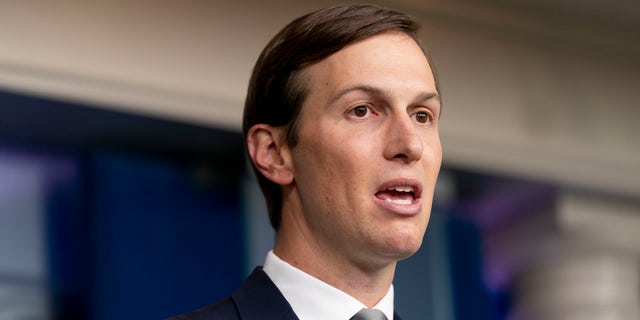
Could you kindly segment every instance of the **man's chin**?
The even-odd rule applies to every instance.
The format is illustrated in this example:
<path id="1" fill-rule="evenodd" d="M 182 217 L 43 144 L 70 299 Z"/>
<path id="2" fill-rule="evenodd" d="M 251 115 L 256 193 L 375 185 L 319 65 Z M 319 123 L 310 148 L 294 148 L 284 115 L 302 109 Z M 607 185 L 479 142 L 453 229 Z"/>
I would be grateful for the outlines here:
<path id="1" fill-rule="evenodd" d="M 385 239 L 385 243 L 388 247 L 388 250 L 395 253 L 397 260 L 406 259 L 418 251 L 422 244 L 425 233 L 422 228 L 412 225 L 408 225 L 397 225 L 395 230 L 392 229 L 388 230 L 387 238 Z"/>
<path id="2" fill-rule="evenodd" d="M 416 238 L 405 239 L 398 242 L 387 242 L 387 246 L 383 249 L 386 253 L 385 255 L 389 260 L 393 260 L 397 261 L 406 259 L 410 257 L 414 254 L 420 249 L 422 242 L 422 237 Z"/>
<path id="3" fill-rule="evenodd" d="M 396 257 L 397 262 L 398 261 L 406 259 L 410 257 L 416 253 L 420 248 L 420 245 L 415 246 L 410 248 L 402 248 L 402 250 L 398 250 Z"/>

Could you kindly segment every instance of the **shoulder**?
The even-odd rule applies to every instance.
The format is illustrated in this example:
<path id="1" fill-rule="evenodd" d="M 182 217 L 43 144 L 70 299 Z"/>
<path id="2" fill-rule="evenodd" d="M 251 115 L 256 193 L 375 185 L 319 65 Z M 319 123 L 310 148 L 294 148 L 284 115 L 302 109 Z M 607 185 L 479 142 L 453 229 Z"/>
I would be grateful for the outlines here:
<path id="1" fill-rule="evenodd" d="M 229 320 L 240 319 L 238 312 L 234 303 L 230 297 L 217 303 L 209 305 L 199 309 L 183 314 L 167 319 L 168 320 Z"/>
<path id="2" fill-rule="evenodd" d="M 166 320 L 216 320 L 221 319 L 226 320 L 243 319 L 247 320 L 284 319 L 298 319 L 288 303 L 264 271 L 258 266 L 244 283 L 228 298 L 222 301 L 185 314 L 174 317 Z"/>

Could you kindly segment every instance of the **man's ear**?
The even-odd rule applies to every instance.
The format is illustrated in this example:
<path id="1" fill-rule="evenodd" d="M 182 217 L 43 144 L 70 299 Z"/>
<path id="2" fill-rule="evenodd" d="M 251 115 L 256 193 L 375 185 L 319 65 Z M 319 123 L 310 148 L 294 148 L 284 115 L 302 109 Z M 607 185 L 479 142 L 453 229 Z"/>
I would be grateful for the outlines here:
<path id="1" fill-rule="evenodd" d="M 290 157 L 289 149 L 284 140 L 284 128 L 280 127 L 275 127 L 265 124 L 256 124 L 250 128 L 247 134 L 247 144 L 249 154 L 254 164 L 261 173 L 268 179 L 280 185 L 287 185 L 293 182 L 294 177 Z"/>

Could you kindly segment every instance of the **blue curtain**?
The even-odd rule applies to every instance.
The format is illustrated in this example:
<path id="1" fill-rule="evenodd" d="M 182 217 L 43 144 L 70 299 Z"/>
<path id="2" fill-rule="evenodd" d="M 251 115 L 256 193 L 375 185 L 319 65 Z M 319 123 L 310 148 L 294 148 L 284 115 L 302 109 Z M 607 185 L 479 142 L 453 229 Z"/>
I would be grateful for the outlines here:
<path id="1" fill-rule="evenodd" d="M 50 193 L 49 212 L 50 267 L 55 319 L 160 319 L 196 308 L 222 299 L 242 282 L 244 275 L 244 237 L 240 211 L 238 181 L 217 177 L 215 173 L 219 168 L 202 171 L 200 167 L 187 162 L 163 157 L 109 151 L 92 151 L 78 161 L 80 178 L 65 187 L 59 187 Z"/>

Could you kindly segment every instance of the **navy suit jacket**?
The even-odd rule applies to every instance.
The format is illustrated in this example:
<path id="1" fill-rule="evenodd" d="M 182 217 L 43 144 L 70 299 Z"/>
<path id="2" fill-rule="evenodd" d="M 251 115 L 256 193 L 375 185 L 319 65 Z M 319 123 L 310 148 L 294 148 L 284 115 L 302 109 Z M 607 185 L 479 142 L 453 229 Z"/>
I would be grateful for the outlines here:
<path id="1" fill-rule="evenodd" d="M 222 301 L 188 313 L 177 316 L 167 320 L 233 320 L 237 319 L 248 320 L 298 320 L 290 305 L 261 267 L 257 267 L 240 288 L 233 292 L 231 296 Z M 400 320 L 396 313 L 393 320 Z"/>

